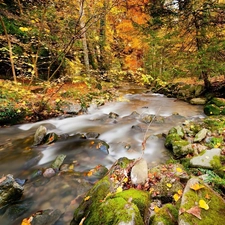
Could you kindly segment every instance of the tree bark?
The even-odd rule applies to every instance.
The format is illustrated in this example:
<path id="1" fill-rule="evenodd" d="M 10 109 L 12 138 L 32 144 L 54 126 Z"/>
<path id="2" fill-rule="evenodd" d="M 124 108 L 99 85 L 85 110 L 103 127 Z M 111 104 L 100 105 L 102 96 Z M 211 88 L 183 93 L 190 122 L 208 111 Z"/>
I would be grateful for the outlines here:
<path id="1" fill-rule="evenodd" d="M 12 72 L 13 76 L 14 82 L 18 82 L 17 81 L 16 75 L 14 62 L 13 57 L 12 47 L 9 35 L 8 34 L 3 20 L 1 16 L 0 17 L 0 21 L 3 28 L 4 32 L 5 33 L 8 44 L 9 50 L 10 60 Z"/>

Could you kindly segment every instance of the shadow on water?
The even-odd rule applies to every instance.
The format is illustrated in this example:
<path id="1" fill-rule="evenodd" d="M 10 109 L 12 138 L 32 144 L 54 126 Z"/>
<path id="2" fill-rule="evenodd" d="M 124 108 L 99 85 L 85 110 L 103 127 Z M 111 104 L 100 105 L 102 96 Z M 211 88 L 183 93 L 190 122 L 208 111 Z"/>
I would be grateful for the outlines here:
<path id="1" fill-rule="evenodd" d="M 163 133 L 167 133 L 170 128 L 183 122 L 188 119 L 193 120 L 203 116 L 203 111 L 201 106 L 194 106 L 182 101 L 166 97 L 162 95 L 149 93 L 143 93 L 142 89 L 122 90 L 120 101 L 106 104 L 100 107 L 93 105 L 90 107 L 87 114 L 69 118 L 60 118 L 28 124 L 19 125 L 0 129 L 0 167 L 1 175 L 11 174 L 22 179 L 30 178 L 34 171 L 45 167 L 47 168 L 59 154 L 66 154 L 65 163 L 75 163 L 72 175 L 55 176 L 50 179 L 44 178 L 34 182 L 29 182 L 25 185 L 25 189 L 22 201 L 26 206 L 19 216 L 21 224 L 21 219 L 40 209 L 57 208 L 64 212 L 64 217 L 61 224 L 68 224 L 72 217 L 72 213 L 77 206 L 79 201 L 75 201 L 77 204 L 71 204 L 78 196 L 88 190 L 91 184 L 85 179 L 84 172 L 89 170 L 100 164 L 109 168 L 117 159 L 124 156 L 132 159 L 140 157 L 144 153 L 143 156 L 147 161 L 150 167 L 163 163 L 169 158 L 168 152 L 164 146 L 164 142 Z M 41 124 L 47 127 L 48 132 L 54 132 L 60 136 L 67 134 L 68 139 L 58 141 L 49 145 L 33 146 L 33 136 L 36 130 Z M 78 140 L 73 138 L 77 133 L 86 134 L 92 132 L 100 134 L 98 138 L 86 139 Z M 12 220 L 10 216 L 7 217 L 5 212 L 5 216 L 0 217 L 0 225 L 4 220 L 4 224 L 12 224 Z M 103 142 L 109 146 L 108 150 L 99 148 Z M 144 152 L 142 150 L 142 142 L 146 139 Z M 112 111 L 114 116 L 109 116 Z"/>

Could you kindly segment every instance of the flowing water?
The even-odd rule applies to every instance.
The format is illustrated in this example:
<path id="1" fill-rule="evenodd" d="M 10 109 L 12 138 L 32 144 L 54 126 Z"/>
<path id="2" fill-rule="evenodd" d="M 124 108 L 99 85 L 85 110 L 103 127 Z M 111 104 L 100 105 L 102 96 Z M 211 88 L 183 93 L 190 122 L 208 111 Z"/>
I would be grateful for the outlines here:
<path id="1" fill-rule="evenodd" d="M 11 174 L 17 178 L 24 179 L 28 179 L 22 200 L 13 205 L 16 207 L 23 205 L 21 212 L 17 216 L 19 219 L 14 222 L 14 218 L 11 218 L 12 206 L 0 211 L 0 224 L 20 224 L 22 219 L 30 215 L 38 210 L 43 210 L 51 208 L 58 209 L 64 213 L 61 219 L 57 224 L 68 224 L 72 217 L 72 213 L 79 203 L 79 195 L 87 191 L 91 184 L 85 176 L 83 172 L 91 169 L 100 164 L 108 168 L 119 158 L 124 156 L 133 159 L 143 156 L 151 167 L 164 162 L 170 157 L 164 146 L 164 142 L 163 133 L 167 133 L 170 128 L 183 122 L 188 119 L 193 120 L 204 116 L 202 106 L 194 106 L 182 101 L 172 98 L 168 98 L 160 94 L 146 93 L 141 89 L 123 89 L 121 93 L 120 101 L 106 104 L 102 106 L 91 105 L 87 114 L 68 118 L 58 118 L 34 123 L 18 125 L 7 128 L 0 128 L 0 176 Z M 84 140 L 75 140 L 71 138 L 59 141 L 49 145 L 33 146 L 33 137 L 35 132 L 40 125 L 45 125 L 49 132 L 53 132 L 60 136 L 66 135 L 72 137 L 77 134 L 86 134 L 92 132 L 101 134 L 98 139 Z M 66 154 L 65 163 L 73 163 L 74 167 L 73 172 L 68 175 L 55 176 L 50 179 L 44 178 L 32 181 L 31 177 L 37 169 L 46 168 L 50 165 L 59 154 Z M 99 143 L 99 141 L 105 141 L 109 146 L 109 154 L 90 145 L 90 143 Z M 110 118 L 109 114 L 113 112 L 114 117 Z M 152 122 L 148 119 L 152 117 Z"/>

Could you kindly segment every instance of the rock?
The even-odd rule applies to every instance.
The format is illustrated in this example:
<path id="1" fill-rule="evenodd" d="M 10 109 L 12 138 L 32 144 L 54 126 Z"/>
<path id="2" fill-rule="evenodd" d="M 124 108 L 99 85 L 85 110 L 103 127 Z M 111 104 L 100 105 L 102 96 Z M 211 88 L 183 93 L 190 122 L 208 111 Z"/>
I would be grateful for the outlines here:
<path id="1" fill-rule="evenodd" d="M 101 135 L 99 133 L 93 132 L 89 132 L 87 133 L 86 134 L 86 138 L 89 138 L 87 139 L 91 138 L 95 139 L 99 137 Z"/>
<path id="2" fill-rule="evenodd" d="M 225 203 L 224 199 L 215 192 L 208 186 L 202 182 L 199 178 L 193 177 L 187 183 L 182 196 L 179 214 L 178 219 L 178 225 L 184 225 L 199 224 L 197 225 L 213 224 L 217 225 L 224 224 L 225 218 Z M 209 208 L 210 209 L 204 209 L 199 206 L 199 200 L 203 200 L 208 204 Z M 200 185 L 203 187 L 195 191 L 192 189 L 193 185 Z M 195 214 L 196 215 L 191 214 L 191 213 L 187 211 L 191 209 Z M 207 196 L 210 196 L 210 199 L 207 199 Z M 198 216 L 199 218 L 196 217 Z"/>
<path id="3" fill-rule="evenodd" d="M 214 104 L 207 104 L 204 108 L 204 112 L 207 116 L 214 115 L 219 115 L 221 111 L 221 109 L 217 106 Z"/>
<path id="4" fill-rule="evenodd" d="M 41 125 L 36 131 L 34 137 L 34 143 L 35 147 L 36 145 L 40 145 L 44 139 L 47 133 L 47 129 L 46 127 Z"/>
<path id="5" fill-rule="evenodd" d="M 177 208 L 173 205 L 169 203 L 167 204 L 166 204 L 161 208 L 159 210 L 153 217 L 151 220 L 151 225 L 172 225 L 176 224 L 176 222 L 178 218 L 178 212 Z"/>
<path id="6" fill-rule="evenodd" d="M 204 140 L 209 130 L 205 128 L 204 128 L 201 130 L 195 135 L 194 142 L 199 142 L 203 140 L 203 138 Z"/>
<path id="7" fill-rule="evenodd" d="M 183 140 L 179 140 L 181 141 L 174 141 L 172 145 L 173 152 L 174 156 L 178 157 L 176 158 L 180 158 L 184 156 L 185 156 L 194 152 L 194 150 L 192 146 L 193 145 L 188 142 L 189 141 Z"/>
<path id="8" fill-rule="evenodd" d="M 196 105 L 205 105 L 207 100 L 205 99 L 207 98 L 192 98 L 190 101 L 191 104 Z"/>
<path id="9" fill-rule="evenodd" d="M 31 224 L 34 225 L 51 225 L 55 224 L 56 221 L 60 218 L 61 214 L 62 214 L 60 210 L 56 209 L 45 209 L 47 210 L 43 210 L 36 213 L 32 215 L 33 218 Z"/>
<path id="10" fill-rule="evenodd" d="M 86 195 L 83 201 L 80 205 L 75 211 L 73 219 L 71 222 L 71 225 L 81 224 L 81 220 L 85 218 L 85 224 L 88 225 L 111 224 L 130 225 L 135 224 L 144 225 L 149 217 L 149 213 L 150 199 L 149 192 L 131 188 L 127 190 L 123 190 L 122 183 L 127 176 L 127 172 L 131 166 L 135 162 L 132 160 L 130 160 L 124 157 L 117 160 L 106 175 L 106 176 L 97 182 Z"/>
<path id="11" fill-rule="evenodd" d="M 212 98 L 212 101 L 211 99 L 210 104 L 214 104 L 219 107 L 224 106 L 225 106 L 225 99 L 223 98 Z"/>
<path id="12" fill-rule="evenodd" d="M 141 160 L 138 160 L 132 168 L 131 171 L 131 180 L 132 184 L 136 185 L 145 183 L 146 179 L 147 181 L 148 175 L 148 167 L 147 162 L 143 159 L 139 159 Z"/>
<path id="13" fill-rule="evenodd" d="M 54 169 L 52 168 L 48 168 L 44 171 L 43 176 L 43 177 L 47 178 L 51 178 L 51 177 L 55 176 L 56 173 Z"/>
<path id="14" fill-rule="evenodd" d="M 16 201 L 20 199 L 23 193 L 23 187 L 17 183 L 11 174 L 8 174 L 8 175 L 1 178 L 0 179 L 0 210 L 3 206 Z"/>
<path id="15" fill-rule="evenodd" d="M 109 114 L 109 118 L 114 119 L 115 119 L 119 117 L 119 115 L 113 112 L 110 112 Z"/>
<path id="16" fill-rule="evenodd" d="M 50 144 L 58 140 L 58 135 L 54 133 L 49 133 L 45 135 L 43 142 L 43 144 Z"/>
<path id="17" fill-rule="evenodd" d="M 186 182 L 189 178 L 189 176 L 182 165 L 180 164 L 169 164 L 167 165 L 161 165 L 153 168 L 149 170 L 149 178 L 151 185 L 151 190 L 153 191 L 150 191 L 151 195 L 152 198 L 161 200 L 164 203 L 168 203 L 173 201 L 173 195 L 177 193 L 178 191 L 182 191 L 183 189 L 183 183 L 181 182 Z"/>
<path id="18" fill-rule="evenodd" d="M 66 155 L 60 154 L 62 155 L 58 155 L 53 163 L 52 162 L 51 168 L 53 168 L 55 170 L 59 170 L 60 166 L 62 165 L 64 160 L 66 157 Z"/>
<path id="19" fill-rule="evenodd" d="M 209 150 L 205 150 L 204 154 L 197 156 L 193 157 L 190 161 L 190 165 L 193 167 L 197 167 L 206 168 L 212 169 L 213 167 L 213 166 L 212 162 L 215 156 L 220 156 L 221 150 L 222 149 L 216 148 Z"/>

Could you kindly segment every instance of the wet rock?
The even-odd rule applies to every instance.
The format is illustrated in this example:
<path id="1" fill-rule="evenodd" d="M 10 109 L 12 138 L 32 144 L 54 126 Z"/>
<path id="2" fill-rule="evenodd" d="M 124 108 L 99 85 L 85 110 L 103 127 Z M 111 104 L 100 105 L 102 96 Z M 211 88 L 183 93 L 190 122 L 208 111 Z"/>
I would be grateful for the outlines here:
<path id="1" fill-rule="evenodd" d="M 46 134 L 46 136 L 44 138 L 43 143 L 46 144 L 50 144 L 57 141 L 58 139 L 58 135 L 55 133 L 50 133 Z"/>
<path id="2" fill-rule="evenodd" d="M 109 118 L 113 119 L 117 119 L 119 116 L 117 113 L 111 112 L 109 114 Z"/>
<path id="3" fill-rule="evenodd" d="M 146 160 L 142 159 L 138 160 L 132 168 L 131 171 L 131 180 L 132 184 L 136 185 L 145 183 L 146 179 L 147 181 L 148 175 L 148 166 Z"/>
<path id="4" fill-rule="evenodd" d="M 108 170 L 105 166 L 99 165 L 96 166 L 96 167 L 90 170 L 85 173 L 86 175 L 86 179 L 92 182 L 94 182 L 104 177 L 108 171 Z"/>
<path id="5" fill-rule="evenodd" d="M 192 98 L 190 101 L 191 104 L 196 105 L 205 105 L 207 101 L 207 99 L 205 98 Z"/>
<path id="6" fill-rule="evenodd" d="M 224 224 L 225 218 L 225 203 L 224 199 L 215 192 L 208 186 L 202 182 L 199 178 L 193 177 L 187 183 L 185 188 L 183 192 L 178 219 L 178 224 L 180 225 L 199 224 L 197 225 L 214 224 Z M 207 209 L 201 208 L 199 202 L 200 200 L 204 200 L 207 204 L 209 208 Z M 201 188 L 196 190 L 193 189 L 194 185 L 201 185 Z M 188 211 L 189 210 L 193 210 L 194 215 Z M 207 199 L 207 196 L 210 196 L 210 199 Z"/>
<path id="7" fill-rule="evenodd" d="M 23 200 L 25 201 L 20 201 L 7 207 L 6 211 L 5 212 L 1 218 L 0 216 L 1 224 L 7 225 L 16 224 L 12 222 L 14 222 L 21 216 L 25 214 L 32 206 L 34 203 L 33 201 L 29 200 Z"/>
<path id="8" fill-rule="evenodd" d="M 43 210 L 36 213 L 32 215 L 33 219 L 32 220 L 31 225 L 51 225 L 55 224 L 56 221 L 60 218 L 61 214 L 62 214 L 60 210 L 56 209 L 45 209 L 47 210 Z"/>
<path id="9" fill-rule="evenodd" d="M 62 165 L 64 160 L 66 157 L 66 155 L 60 154 L 62 155 L 58 155 L 53 163 L 52 162 L 51 168 L 53 168 L 55 170 L 59 170 L 60 166 Z"/>
<path id="10" fill-rule="evenodd" d="M 86 138 L 91 138 L 95 139 L 99 137 L 101 135 L 99 133 L 93 132 L 89 132 L 87 133 L 86 134 Z"/>
<path id="11" fill-rule="evenodd" d="M 47 129 L 46 127 L 41 125 L 36 131 L 34 137 L 34 143 L 35 147 L 36 145 L 40 145 L 44 139 L 47 133 Z"/>
<path id="12" fill-rule="evenodd" d="M 56 173 L 54 169 L 52 168 L 47 168 L 43 173 L 43 177 L 47 178 L 51 178 L 51 177 L 55 176 Z"/>
<path id="13" fill-rule="evenodd" d="M 20 199 L 23 193 L 23 187 L 17 183 L 11 174 L 8 174 L 8 175 L 1 178 L 0 179 L 0 208 L 3 207 L 3 206 L 16 201 Z"/>
<path id="14" fill-rule="evenodd" d="M 207 168 L 212 169 L 213 167 L 213 163 L 212 163 L 215 156 L 219 157 L 221 152 L 221 149 L 217 148 L 213 148 L 215 149 L 207 150 L 201 155 L 193 157 L 190 161 L 191 166 L 194 167 Z"/>

